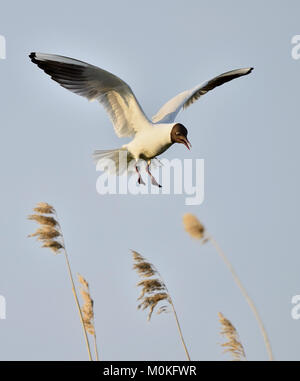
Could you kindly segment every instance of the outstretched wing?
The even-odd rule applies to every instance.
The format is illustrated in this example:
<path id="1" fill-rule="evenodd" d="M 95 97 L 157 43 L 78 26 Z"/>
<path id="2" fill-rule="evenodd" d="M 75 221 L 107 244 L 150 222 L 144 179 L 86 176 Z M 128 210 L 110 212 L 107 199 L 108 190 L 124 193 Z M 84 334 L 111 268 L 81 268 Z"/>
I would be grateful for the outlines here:
<path id="1" fill-rule="evenodd" d="M 243 68 L 224 73 L 189 90 L 187 90 L 179 94 L 167 102 L 158 112 L 151 120 L 155 123 L 170 123 L 174 122 L 177 115 L 181 110 L 181 109 L 185 109 L 209 91 L 227 82 L 239 77 L 249 74 L 254 68 Z"/>
<path id="2" fill-rule="evenodd" d="M 97 100 L 103 104 L 111 119 L 116 133 L 119 137 L 130 136 L 134 135 L 140 127 L 149 122 L 131 89 L 126 83 L 116 76 L 104 70 L 92 65 L 71 58 L 55 55 L 39 53 L 31 53 L 29 56 L 33 62 L 46 73 L 55 81 L 65 88 L 75 93 L 85 97 L 90 101 Z"/>

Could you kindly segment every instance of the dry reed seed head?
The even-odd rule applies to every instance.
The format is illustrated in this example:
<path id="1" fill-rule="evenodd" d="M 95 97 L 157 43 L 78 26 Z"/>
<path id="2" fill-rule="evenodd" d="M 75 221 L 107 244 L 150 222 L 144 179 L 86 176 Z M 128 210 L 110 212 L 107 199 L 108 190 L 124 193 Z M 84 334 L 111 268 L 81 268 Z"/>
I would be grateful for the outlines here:
<path id="1" fill-rule="evenodd" d="M 33 220 L 40 224 L 41 225 L 49 226 L 54 227 L 58 225 L 58 222 L 52 217 L 42 215 L 35 214 L 33 215 L 28 216 L 29 221 L 30 220 Z"/>
<path id="2" fill-rule="evenodd" d="M 230 352 L 233 357 L 233 360 L 238 361 L 244 360 L 246 359 L 245 352 L 243 346 L 240 341 L 239 336 L 237 331 L 233 325 L 229 320 L 225 318 L 223 314 L 219 312 L 218 314 L 220 323 L 221 323 L 221 334 L 225 336 L 226 337 L 228 341 L 221 345 L 225 348 L 224 353 L 229 352 Z"/>
<path id="3" fill-rule="evenodd" d="M 35 214 L 28 216 L 29 221 L 30 220 L 36 221 L 41 227 L 37 229 L 35 233 L 28 236 L 31 237 L 37 237 L 38 240 L 43 242 L 42 248 L 50 248 L 56 255 L 61 249 L 65 249 L 64 248 L 63 244 L 55 239 L 56 238 L 63 237 L 59 229 L 58 230 L 59 225 L 57 221 L 54 217 L 50 216 L 46 216 L 42 214 Z M 37 205 L 34 209 L 35 212 L 42 213 L 51 214 L 55 212 L 54 208 L 50 205 L 46 203 L 42 202 L 37 204 Z"/>
<path id="4" fill-rule="evenodd" d="M 164 305 L 160 307 L 159 308 L 157 312 L 157 314 L 166 313 L 170 312 L 169 310 L 169 306 L 165 305 Z"/>
<path id="5" fill-rule="evenodd" d="M 83 318 L 84 325 L 88 333 L 94 336 L 95 334 L 95 330 L 94 326 L 91 322 L 87 321 L 86 322 Z"/>
<path id="6" fill-rule="evenodd" d="M 138 262 L 133 265 L 133 269 L 136 270 L 139 275 L 145 277 L 150 277 L 155 275 L 156 271 L 150 263 L 146 262 Z"/>
<path id="7" fill-rule="evenodd" d="M 143 309 L 147 308 L 152 305 L 156 305 L 159 301 L 165 300 L 169 300 L 169 295 L 166 293 L 158 293 L 151 296 L 146 296 L 143 301 L 138 307 Z"/>
<path id="8" fill-rule="evenodd" d="M 77 274 L 79 283 L 86 289 L 88 290 L 89 289 L 89 285 L 87 281 L 79 274 Z"/>
<path id="9" fill-rule="evenodd" d="M 94 317 L 93 307 L 93 303 L 87 303 L 82 306 L 82 310 L 84 317 L 88 320 L 92 320 Z"/>
<path id="10" fill-rule="evenodd" d="M 56 230 L 49 232 L 41 232 L 39 235 L 38 240 L 41 241 L 52 239 L 58 237 L 59 237 L 62 235 Z"/>
<path id="11" fill-rule="evenodd" d="M 94 314 L 93 307 L 94 303 L 93 300 L 90 295 L 88 282 L 79 274 L 77 274 L 78 278 L 79 281 L 81 285 L 80 292 L 84 303 L 81 309 L 84 325 L 88 333 L 92 335 L 95 335 L 95 329 L 93 320 L 94 318 Z"/>
<path id="12" fill-rule="evenodd" d="M 54 240 L 44 240 L 44 242 L 42 246 L 42 248 L 49 248 L 56 254 L 62 249 L 65 247 L 59 242 Z"/>
<path id="13" fill-rule="evenodd" d="M 88 291 L 84 290 L 85 289 L 80 289 L 80 292 L 81 294 L 85 305 L 89 305 L 89 306 L 93 307 L 93 301 Z"/>
<path id="14" fill-rule="evenodd" d="M 133 268 L 137 271 L 138 275 L 142 278 L 137 284 L 138 287 L 142 287 L 141 293 L 138 299 L 142 302 L 138 305 L 138 309 L 146 310 L 149 307 L 148 320 L 150 320 L 154 310 L 158 303 L 163 300 L 167 300 L 170 304 L 170 297 L 167 291 L 167 289 L 158 272 L 151 263 L 147 262 L 145 258 L 138 253 L 134 251 L 132 251 L 133 258 L 135 262 Z M 158 313 L 167 312 L 167 306 L 163 306 L 158 309 Z M 155 275 L 159 278 L 155 278 L 147 279 L 149 278 Z"/>
<path id="15" fill-rule="evenodd" d="M 137 283 L 138 288 L 139 286 L 142 287 L 142 290 L 138 300 L 142 299 L 145 295 L 147 293 L 151 294 L 157 291 L 165 290 L 165 285 L 158 279 L 144 279 Z"/>
<path id="16" fill-rule="evenodd" d="M 133 250 L 132 251 L 133 260 L 137 262 L 144 262 L 145 260 L 145 258 L 137 252 Z"/>
<path id="17" fill-rule="evenodd" d="M 38 237 L 37 239 L 41 241 L 41 240 L 45 240 L 55 238 L 61 236 L 61 233 L 57 230 L 54 228 L 50 226 L 43 226 L 42 228 L 38 228 L 35 233 L 29 235 L 28 237 Z"/>
<path id="18" fill-rule="evenodd" d="M 166 293 L 158 293 L 151 296 L 147 296 L 143 299 L 142 303 L 138 305 L 138 309 L 140 309 L 144 310 L 148 308 L 149 308 L 148 319 L 149 322 L 155 308 L 159 302 L 163 300 L 168 300 L 169 302 L 169 295 Z"/>
<path id="19" fill-rule="evenodd" d="M 149 277 L 154 275 L 156 271 L 155 270 L 152 264 L 148 262 L 147 261 L 143 256 L 136 252 L 137 251 L 132 250 L 132 252 L 133 260 L 137 263 L 134 263 L 133 268 L 133 269 L 137 271 L 137 273 L 141 276 Z"/>
<path id="20" fill-rule="evenodd" d="M 38 213 L 45 214 L 51 214 L 55 213 L 55 209 L 49 204 L 45 202 L 39 202 L 33 210 Z"/>
<path id="21" fill-rule="evenodd" d="M 183 216 L 183 224 L 186 231 L 188 233 L 194 238 L 199 239 L 203 239 L 205 234 L 205 227 L 200 222 L 193 214 L 188 213 Z"/>

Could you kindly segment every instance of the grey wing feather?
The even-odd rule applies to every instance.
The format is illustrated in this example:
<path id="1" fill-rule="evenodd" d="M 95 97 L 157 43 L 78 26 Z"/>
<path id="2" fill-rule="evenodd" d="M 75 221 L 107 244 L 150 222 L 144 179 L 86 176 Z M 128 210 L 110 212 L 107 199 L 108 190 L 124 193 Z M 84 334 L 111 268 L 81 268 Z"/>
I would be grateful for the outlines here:
<path id="1" fill-rule="evenodd" d="M 177 115 L 180 111 L 187 108 L 197 100 L 203 95 L 217 87 L 236 78 L 249 74 L 254 68 L 243 68 L 224 73 L 189 90 L 187 90 L 179 94 L 167 102 L 158 112 L 151 120 L 155 123 L 170 123 L 174 122 Z"/>
<path id="2" fill-rule="evenodd" d="M 104 70 L 81 61 L 66 57 L 56 55 L 40 53 L 31 53 L 29 57 L 32 61 L 55 81 L 63 87 L 77 94 L 86 97 L 89 101 L 97 100 L 104 106 L 112 121 L 115 129 L 116 134 L 120 137 L 134 135 L 137 131 L 140 125 L 148 121 L 143 111 L 130 87 L 122 80 L 116 76 Z"/>

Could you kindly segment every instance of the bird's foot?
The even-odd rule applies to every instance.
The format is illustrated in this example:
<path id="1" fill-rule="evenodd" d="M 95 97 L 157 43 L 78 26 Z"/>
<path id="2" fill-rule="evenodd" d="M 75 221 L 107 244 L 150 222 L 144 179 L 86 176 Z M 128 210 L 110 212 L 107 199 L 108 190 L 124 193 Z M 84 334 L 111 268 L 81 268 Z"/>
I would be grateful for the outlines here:
<path id="1" fill-rule="evenodd" d="M 140 174 L 137 181 L 137 183 L 140 185 L 146 185 L 141 176 Z"/>
<path id="2" fill-rule="evenodd" d="M 160 188 L 162 188 L 162 185 L 159 184 L 153 176 L 152 173 L 150 176 L 152 185 L 157 186 Z"/>
<path id="3" fill-rule="evenodd" d="M 135 168 L 138 175 L 138 179 L 137 182 L 139 185 L 143 184 L 141 185 L 146 185 L 141 176 L 138 166 L 136 164 Z"/>
<path id="4" fill-rule="evenodd" d="M 151 173 L 150 171 L 150 167 L 149 162 L 146 169 L 149 176 L 150 176 L 152 185 L 157 186 L 160 188 L 161 188 L 163 187 L 159 184 Z"/>

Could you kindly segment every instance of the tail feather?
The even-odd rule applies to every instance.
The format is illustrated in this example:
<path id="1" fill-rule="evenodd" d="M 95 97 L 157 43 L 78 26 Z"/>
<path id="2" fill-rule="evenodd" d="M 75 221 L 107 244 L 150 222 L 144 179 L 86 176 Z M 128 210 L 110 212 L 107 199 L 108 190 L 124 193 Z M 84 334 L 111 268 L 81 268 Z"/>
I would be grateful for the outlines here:
<path id="1" fill-rule="evenodd" d="M 123 148 L 118 149 L 108 150 L 98 150 L 94 151 L 93 155 L 93 159 L 96 165 L 97 170 L 103 170 L 107 171 L 112 174 L 121 175 L 128 170 L 128 165 L 133 158 L 130 154 L 127 149 Z"/>

